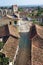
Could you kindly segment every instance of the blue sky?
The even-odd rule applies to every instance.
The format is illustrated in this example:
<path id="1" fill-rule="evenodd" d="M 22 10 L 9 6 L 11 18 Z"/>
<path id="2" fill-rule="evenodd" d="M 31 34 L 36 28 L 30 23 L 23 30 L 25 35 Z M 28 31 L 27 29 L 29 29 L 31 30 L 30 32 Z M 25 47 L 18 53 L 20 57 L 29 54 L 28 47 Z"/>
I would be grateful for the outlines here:
<path id="1" fill-rule="evenodd" d="M 16 4 L 19 5 L 43 5 L 43 0 L 0 0 L 0 6 L 7 6 Z"/>

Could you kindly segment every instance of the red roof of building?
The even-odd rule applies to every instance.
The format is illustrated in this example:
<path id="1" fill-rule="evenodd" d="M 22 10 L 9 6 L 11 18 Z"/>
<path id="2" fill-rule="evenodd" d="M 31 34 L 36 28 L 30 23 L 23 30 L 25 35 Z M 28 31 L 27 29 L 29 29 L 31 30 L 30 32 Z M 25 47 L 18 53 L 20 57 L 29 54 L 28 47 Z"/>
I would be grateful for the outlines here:
<path id="1" fill-rule="evenodd" d="M 7 36 L 9 35 L 9 32 L 8 25 L 3 25 L 5 26 L 0 26 L 0 37 Z"/>

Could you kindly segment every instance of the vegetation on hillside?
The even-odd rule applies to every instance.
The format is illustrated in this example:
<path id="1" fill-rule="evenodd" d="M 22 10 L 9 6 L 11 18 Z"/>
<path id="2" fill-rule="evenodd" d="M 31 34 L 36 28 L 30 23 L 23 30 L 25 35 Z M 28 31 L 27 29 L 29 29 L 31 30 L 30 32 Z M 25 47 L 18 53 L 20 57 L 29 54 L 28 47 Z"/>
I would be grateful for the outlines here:
<path id="1" fill-rule="evenodd" d="M 37 16 L 41 16 L 41 15 L 43 12 L 43 8 L 38 7 L 38 9 Z"/>
<path id="2" fill-rule="evenodd" d="M 22 8 L 18 8 L 18 11 L 22 12 L 24 10 Z"/>
<path id="3" fill-rule="evenodd" d="M 43 23 L 39 22 L 34 19 L 33 20 L 33 24 L 37 24 L 41 26 L 43 26 Z"/>
<path id="4" fill-rule="evenodd" d="M 2 42 L 0 42 L 0 51 L 3 47 L 4 43 Z"/>
<path id="5" fill-rule="evenodd" d="M 9 58 L 5 57 L 6 56 L 2 53 L 0 53 L 0 65 L 9 65 Z"/>

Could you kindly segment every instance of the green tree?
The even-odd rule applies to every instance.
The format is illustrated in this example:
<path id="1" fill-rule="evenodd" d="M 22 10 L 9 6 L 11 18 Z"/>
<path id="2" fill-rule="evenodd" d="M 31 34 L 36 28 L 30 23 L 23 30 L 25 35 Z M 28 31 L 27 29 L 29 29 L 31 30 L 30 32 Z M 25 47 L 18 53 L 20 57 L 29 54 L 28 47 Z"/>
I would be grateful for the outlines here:
<path id="1" fill-rule="evenodd" d="M 0 65 L 9 65 L 9 58 L 5 57 L 6 56 L 2 53 L 0 53 Z"/>

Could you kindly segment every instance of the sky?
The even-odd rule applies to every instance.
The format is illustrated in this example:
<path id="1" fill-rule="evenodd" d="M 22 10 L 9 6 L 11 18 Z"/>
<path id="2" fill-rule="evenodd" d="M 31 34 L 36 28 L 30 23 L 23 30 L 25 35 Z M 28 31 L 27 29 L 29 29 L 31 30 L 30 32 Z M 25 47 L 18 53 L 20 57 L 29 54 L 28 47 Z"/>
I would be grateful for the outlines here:
<path id="1" fill-rule="evenodd" d="M 8 6 L 17 4 L 18 5 L 43 5 L 43 0 L 0 0 L 0 6 Z"/>

